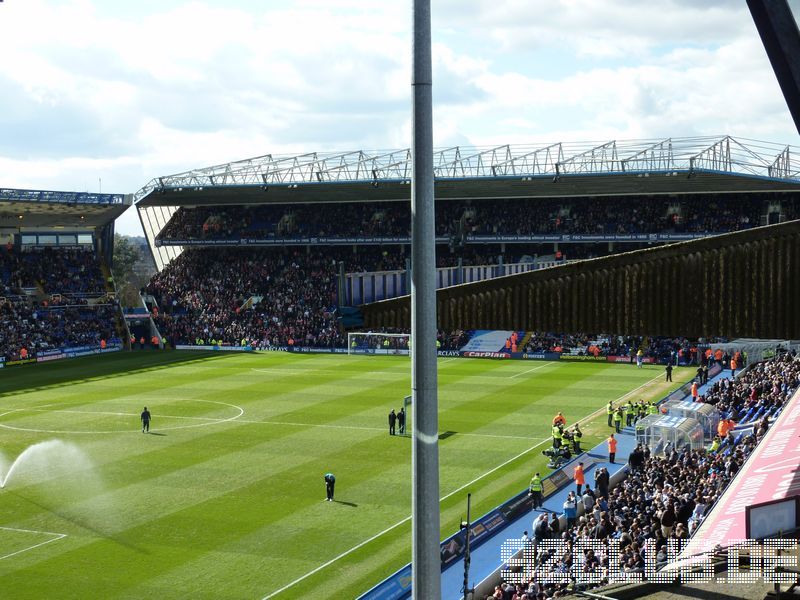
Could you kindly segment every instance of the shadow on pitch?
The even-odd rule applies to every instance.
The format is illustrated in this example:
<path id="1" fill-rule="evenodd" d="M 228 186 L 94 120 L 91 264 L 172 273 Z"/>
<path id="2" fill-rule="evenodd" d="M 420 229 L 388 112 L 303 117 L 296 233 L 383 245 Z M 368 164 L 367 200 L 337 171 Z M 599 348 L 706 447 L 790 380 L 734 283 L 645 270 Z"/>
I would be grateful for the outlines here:
<path id="1" fill-rule="evenodd" d="M 334 501 L 334 502 L 340 504 L 351 507 L 358 507 L 358 505 L 354 503 L 345 501 L 335 500 Z"/>
<path id="2" fill-rule="evenodd" d="M 84 357 L 52 362 L 46 365 L 29 365 L 16 369 L 5 369 L 3 380 L 0 384 L 0 397 L 11 393 L 40 391 L 93 381 L 112 379 L 121 375 L 131 375 L 167 369 L 177 365 L 224 360 L 229 356 L 237 353 L 222 353 L 210 351 L 171 351 L 134 351 L 123 351 L 102 355 L 101 360 L 96 356 Z M 31 383 L 34 378 L 36 383 Z"/>
<path id="3" fill-rule="evenodd" d="M 167 434 L 165 433 L 151 431 L 147 433 L 150 435 L 159 436 L 167 436 Z"/>

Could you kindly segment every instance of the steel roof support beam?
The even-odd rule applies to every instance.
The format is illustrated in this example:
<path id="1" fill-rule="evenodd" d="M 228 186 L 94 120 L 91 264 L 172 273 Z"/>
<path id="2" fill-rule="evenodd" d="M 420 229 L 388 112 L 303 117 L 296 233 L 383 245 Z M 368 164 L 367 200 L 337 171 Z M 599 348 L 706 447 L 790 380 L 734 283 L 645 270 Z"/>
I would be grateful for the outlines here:
<path id="1" fill-rule="evenodd" d="M 701 169 L 707 162 L 710 169 L 721 171 L 731 170 L 730 136 L 727 136 L 715 142 L 700 152 L 690 158 L 690 175 L 697 166 L 699 161 Z"/>
<path id="2" fill-rule="evenodd" d="M 674 167 L 673 153 L 672 148 L 672 138 L 666 138 L 651 145 L 620 161 L 621 170 L 626 172 L 629 162 L 645 162 L 645 166 L 650 169 L 669 169 Z M 656 154 L 656 150 L 661 151 Z"/>
<path id="3" fill-rule="evenodd" d="M 787 0 L 746 0 L 750 11 L 796 127 L 800 133 L 800 31 Z"/>
<path id="4" fill-rule="evenodd" d="M 786 145 L 786 148 L 779 154 L 768 168 L 768 174 L 770 177 L 781 178 L 791 178 L 791 160 L 790 147 Z"/>
<path id="5" fill-rule="evenodd" d="M 567 159 L 556 164 L 558 176 L 570 172 L 566 165 L 578 165 L 579 168 L 573 172 L 601 171 L 613 171 L 613 164 L 617 162 L 616 139 L 600 145 L 575 155 Z M 597 169 L 598 166 L 603 166 L 603 169 Z M 611 153 L 610 158 L 608 155 L 609 149 Z M 588 157 L 588 161 L 582 160 Z M 609 168 L 604 167 L 609 164 Z"/>
<path id="6" fill-rule="evenodd" d="M 563 148 L 562 143 L 555 143 L 518 156 L 513 156 L 507 160 L 493 165 L 491 171 L 493 176 L 504 175 L 522 175 L 551 174 L 555 172 L 555 165 L 563 159 Z M 539 157 L 540 153 L 544 153 L 544 160 L 540 162 Z M 557 150 L 554 157 L 552 153 Z"/>

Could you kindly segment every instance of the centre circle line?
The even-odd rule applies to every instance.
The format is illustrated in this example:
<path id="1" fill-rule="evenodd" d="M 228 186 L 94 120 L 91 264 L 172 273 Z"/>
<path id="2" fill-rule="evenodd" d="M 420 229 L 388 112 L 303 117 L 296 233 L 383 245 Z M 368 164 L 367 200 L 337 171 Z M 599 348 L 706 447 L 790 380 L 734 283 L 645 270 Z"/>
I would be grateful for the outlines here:
<path id="1" fill-rule="evenodd" d="M 236 415 L 222 419 L 217 419 L 202 417 L 164 415 L 160 418 L 178 418 L 200 420 L 205 422 L 184 425 L 161 427 L 154 431 L 159 431 L 185 429 L 215 425 L 235 421 L 244 415 L 244 409 L 238 405 L 217 401 L 195 399 L 189 402 L 201 402 L 229 407 L 239 411 Z M 138 426 L 136 430 L 114 430 L 104 431 L 90 430 L 86 431 L 74 430 L 57 430 L 17 427 L 0 422 L 0 427 L 11 430 L 55 434 L 90 434 L 97 435 L 139 432 Z M 17 412 L 55 412 L 68 413 L 125 416 L 139 416 L 135 413 L 120 413 L 97 411 L 82 411 L 63 409 L 58 409 L 50 411 L 38 406 L 34 408 L 21 408 L 13 409 L 0 413 L 0 419 L 5 416 Z"/>

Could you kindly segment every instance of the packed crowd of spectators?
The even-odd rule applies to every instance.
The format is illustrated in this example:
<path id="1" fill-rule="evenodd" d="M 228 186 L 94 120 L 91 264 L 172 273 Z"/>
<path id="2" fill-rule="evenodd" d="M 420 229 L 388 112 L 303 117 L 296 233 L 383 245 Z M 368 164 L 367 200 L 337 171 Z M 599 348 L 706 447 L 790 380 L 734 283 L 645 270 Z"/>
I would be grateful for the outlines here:
<path id="1" fill-rule="evenodd" d="M 583 356 L 623 356 L 631 357 L 631 363 L 640 349 L 643 353 L 643 358 L 649 358 L 659 363 L 686 364 L 694 364 L 699 360 L 698 345 L 702 345 L 705 340 L 691 341 L 686 338 L 627 336 L 600 334 L 563 334 L 534 332 L 525 343 L 525 352 L 555 352 Z"/>
<path id="2" fill-rule="evenodd" d="M 108 344 L 120 342 L 115 333 L 115 321 L 118 309 L 115 304 L 82 305 L 60 304 L 45 306 L 23 300 L 13 301 L 8 300 L 0 303 L 0 354 L 7 361 L 35 358 L 40 352 L 64 347 L 91 346 L 100 346 L 102 341 Z"/>
<path id="3" fill-rule="evenodd" d="M 468 201 L 441 200 L 436 203 L 436 235 L 462 239 L 468 235 L 608 234 L 682 233 L 729 232 L 758 226 L 767 209 L 768 200 L 759 195 L 710 195 L 681 198 L 593 198 Z M 298 237 L 408 236 L 410 231 L 410 208 L 408 202 L 368 202 L 364 203 L 341 203 L 179 208 L 159 236 L 161 240 L 182 239 L 288 239 Z M 786 215 L 797 213 L 796 199 L 789 197 L 783 200 Z"/>
<path id="4" fill-rule="evenodd" d="M 746 414 L 753 414 L 761 408 L 763 413 L 773 413 L 782 408 L 789 399 L 792 391 L 800 385 L 800 361 L 792 360 L 792 354 L 785 354 L 784 356 L 756 364 L 735 379 L 725 378 L 712 383 L 705 393 L 699 396 L 700 401 L 714 405 L 722 415 L 739 423 Z"/>
<path id="5" fill-rule="evenodd" d="M 105 282 L 97 258 L 92 250 L 59 248 L 45 248 L 21 252 L 6 249 L 0 250 L 0 289 L 5 295 L 18 293 L 21 288 L 41 288 L 46 294 L 102 294 L 105 290 Z"/>
<path id="6" fill-rule="evenodd" d="M 768 429 L 770 421 L 765 419 L 745 435 L 739 436 L 724 449 L 713 451 L 672 448 L 664 455 L 651 455 L 648 448 L 637 447 L 629 459 L 630 474 L 610 491 L 601 481 L 578 496 L 572 491 L 564 504 L 563 519 L 544 513 L 535 519 L 530 544 L 535 547 L 542 539 L 561 539 L 561 552 L 540 551 L 533 559 L 537 574 L 524 584 L 501 583 L 485 600 L 535 600 L 564 596 L 586 587 L 570 577 L 577 541 L 582 540 L 597 540 L 603 545 L 599 552 L 589 551 L 584 554 L 582 572 L 608 579 L 609 573 L 644 574 L 646 561 L 662 566 L 667 560 L 668 540 L 685 541 L 695 532 Z M 794 353 L 788 353 L 754 366 L 748 373 L 736 379 L 727 379 L 708 394 L 717 398 L 718 407 L 727 401 L 731 409 L 743 410 L 747 402 L 761 403 L 765 406 L 782 406 L 800 383 L 800 363 Z M 617 544 L 620 549 L 617 555 L 609 551 L 610 544 Z M 581 506 L 584 514 L 577 517 Z"/>
<path id="7" fill-rule="evenodd" d="M 293 345 L 323 347 L 344 346 L 345 340 L 337 327 L 335 311 L 336 299 L 336 261 L 325 252 L 287 249 L 216 249 L 211 251 L 191 250 L 185 252 L 151 280 L 147 290 L 156 297 L 159 307 L 156 322 L 162 335 L 173 345 L 181 344 L 216 343 L 232 345 L 248 344 L 260 347 Z"/>
<path id="8" fill-rule="evenodd" d="M 96 298 L 105 293 L 105 283 L 97 258 L 92 250 L 47 247 L 22 252 L 10 245 L 0 249 L 0 355 L 7 361 L 35 358 L 39 352 L 56 348 L 95 345 L 117 341 L 115 330 L 118 307 L 115 303 L 91 304 L 89 298 Z"/>

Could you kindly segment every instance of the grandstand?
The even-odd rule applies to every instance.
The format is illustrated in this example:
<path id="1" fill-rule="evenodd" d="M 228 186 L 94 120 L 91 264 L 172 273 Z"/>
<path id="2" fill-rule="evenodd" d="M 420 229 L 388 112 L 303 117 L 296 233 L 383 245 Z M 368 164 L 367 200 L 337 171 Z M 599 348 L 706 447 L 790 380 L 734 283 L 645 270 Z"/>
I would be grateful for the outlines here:
<path id="1" fill-rule="evenodd" d="M 569 261 L 793 220 L 800 212 L 800 178 L 791 147 L 723 136 L 717 137 L 593 143 L 569 143 L 440 150 L 436 155 L 437 237 L 438 286 L 443 287 L 554 266 Z M 182 331 L 182 344 L 207 338 L 176 324 L 185 314 L 204 310 L 191 289 L 175 287 L 183 265 L 167 266 L 187 248 L 183 261 L 197 269 L 225 270 L 229 261 L 247 260 L 248 252 L 270 267 L 261 274 L 288 274 L 287 265 L 303 270 L 326 269 L 331 288 L 311 299 L 310 312 L 327 314 L 324 346 L 343 344 L 330 327 L 341 316 L 346 327 L 359 323 L 358 305 L 409 293 L 409 150 L 385 152 L 310 153 L 296 156 L 267 156 L 155 178 L 136 193 L 136 206 L 155 262 L 162 273 L 150 286 L 157 303 L 168 279 L 172 288 L 159 305 L 167 332 Z M 255 285 L 244 283 L 224 302 L 251 307 L 274 295 L 278 276 Z M 255 336 L 235 323 L 246 318 L 233 310 L 211 317 L 219 332 L 226 331 L 226 344 Z M 276 324 L 269 338 L 283 344 L 312 335 L 303 326 Z"/>
<path id="2" fill-rule="evenodd" d="M 792 217 L 783 212 L 783 201 L 800 188 L 800 172 L 795 163 L 796 149 L 771 143 L 722 136 L 674 139 L 543 144 L 489 148 L 453 148 L 437 151 L 434 156 L 439 244 L 544 244 L 552 254 L 562 244 L 664 242 L 709 233 L 708 226 L 721 226 L 723 231 L 772 223 Z M 134 195 L 146 236 L 160 270 L 188 245 L 402 245 L 408 243 L 408 207 L 397 203 L 409 201 L 410 150 L 368 152 L 310 153 L 294 156 L 266 156 L 154 178 Z M 580 224 L 597 216 L 585 200 L 616 199 L 615 213 L 642 207 L 643 217 L 631 220 L 612 216 L 610 222 Z M 753 205 L 745 210 L 725 202 L 712 215 L 720 220 L 708 221 L 708 212 L 679 201 L 704 198 L 700 207 L 716 200 L 713 194 L 751 194 Z M 492 221 L 508 209 L 516 210 L 525 224 L 520 232 L 514 219 L 496 231 Z M 564 230 L 535 214 L 542 207 L 563 217 Z M 351 221 L 328 235 L 335 217 Z M 497 209 L 479 201 L 504 202 Z M 569 224 L 574 204 L 578 223 Z M 668 203 L 651 208 L 654 198 Z M 359 221 L 369 221 L 370 227 L 360 227 Z"/>
<path id="3" fill-rule="evenodd" d="M 162 596 L 176 585 L 187 594 L 239 597 L 408 597 L 407 447 L 385 433 L 386 408 L 400 403 L 411 385 L 403 356 L 376 356 L 384 331 L 374 331 L 347 357 L 347 329 L 358 329 L 360 304 L 408 292 L 408 152 L 267 157 L 155 179 L 136 194 L 136 206 L 159 271 L 142 293 L 142 305 L 121 320 L 108 270 L 114 219 L 132 200 L 117 196 L 83 201 L 97 212 L 83 215 L 79 200 L 59 202 L 55 193 L 15 191 L 0 212 L 8 223 L 3 263 L 5 364 L 19 362 L 22 346 L 34 361 L 120 348 L 130 331 L 149 342 L 151 335 L 179 351 L 123 353 L 100 362 L 7 371 L 6 391 L 21 395 L 0 421 L 15 448 L 42 434 L 109 436 L 94 455 L 109 486 L 106 494 L 134 518 L 96 527 L 81 509 L 92 505 L 91 490 L 70 491 L 90 534 L 50 514 L 44 501 L 31 511 L 38 527 L 91 540 L 83 550 L 66 543 L 36 573 L 57 572 L 60 557 L 80 552 L 89 579 L 117 592 Z M 464 329 L 439 331 L 443 497 L 442 593 L 445 598 L 459 598 L 465 555 L 460 496 L 471 490 L 476 503 L 471 576 L 479 597 L 513 597 L 500 555 L 504 540 L 523 535 L 626 540 L 619 567 L 638 574 L 649 560 L 663 566 L 667 540 L 687 538 L 717 520 L 714 503 L 731 504 L 724 495 L 796 398 L 800 366 L 789 343 L 631 335 L 620 332 L 533 332 L 511 324 L 507 331 Z M 727 137 L 449 150 L 438 153 L 437 206 L 438 286 L 446 287 L 557 266 L 574 260 L 789 221 L 798 217 L 800 176 L 792 164 L 794 149 Z M 581 454 L 551 462 L 550 418 L 562 408 L 585 429 Z M 524 581 L 518 597 L 539 598 L 618 586 L 600 564 L 588 566 L 598 583 Z M 532 468 L 544 473 L 544 507 L 558 518 L 559 530 L 536 531 L 526 485 Z M 565 510 L 575 461 L 583 460 L 594 498 L 581 497 L 576 522 L 568 522 Z M 617 461 L 609 462 L 605 406 L 609 403 L 641 412 L 620 427 Z M 130 440 L 131 403 L 155 406 L 157 438 Z M 333 467 L 340 479 L 335 519 L 319 507 L 317 471 Z M 696 388 L 703 412 L 691 405 L 691 378 L 703 379 L 703 364 L 711 381 Z M 43 595 L 54 592 L 44 577 L 17 579 Z M 56 408 L 44 400 L 66 382 L 74 386 Z M 718 418 L 731 418 L 737 425 L 713 440 Z M 124 546 L 125 567 L 107 549 L 108 542 Z M 573 566 L 571 555 L 550 564 L 557 574 Z M 138 580 L 145 563 L 155 571 L 152 586 Z M 658 414 L 647 416 L 647 402 L 664 398 Z M 664 365 L 675 366 L 675 384 L 664 381 Z M 123 572 L 123 584 L 106 581 L 105 572 Z M 54 207 L 33 226 L 41 202 Z M 469 362 L 460 357 L 492 357 L 504 360 Z M 406 354 L 409 347 L 401 342 L 389 354 Z M 709 418 L 700 425 L 690 421 L 701 412 Z M 142 464 L 130 470 L 129 452 Z"/>
<path id="4" fill-rule="evenodd" d="M 12 189 L 0 189 L 0 366 L 49 360 L 88 353 L 118 349 L 127 338 L 115 292 L 110 266 L 113 254 L 114 220 L 132 204 L 132 196 Z"/>
<path id="5" fill-rule="evenodd" d="M 154 179 L 138 192 L 136 204 L 154 258 L 161 270 L 147 290 L 159 308 L 156 323 L 173 345 L 217 344 L 255 348 L 336 352 L 345 342 L 341 326 L 358 327 L 358 305 L 408 293 L 409 196 L 410 153 L 405 151 L 314 154 L 295 156 L 266 156 Z M 449 149 L 436 152 L 436 231 L 439 288 L 560 265 L 572 261 L 780 223 L 800 217 L 800 176 L 790 147 L 724 137 Z M 630 544 L 619 567 L 631 573 L 644 572 L 646 539 L 655 539 L 660 567 L 667 539 L 685 539 L 695 532 L 793 396 L 798 384 L 795 354 L 759 361 L 770 356 L 758 346 L 744 375 L 727 377 L 721 368 L 742 367 L 744 342 L 604 334 L 458 330 L 439 332 L 440 356 L 462 356 L 631 362 L 640 349 L 644 363 L 696 365 L 707 361 L 713 376 L 699 396 L 711 416 L 699 426 L 693 417 L 701 413 L 683 401 L 690 389 L 673 390 L 663 408 L 671 414 L 642 419 L 640 433 L 633 423 L 620 433 L 620 458 L 637 457 L 636 442 L 644 442 L 646 454 L 633 473 L 607 461 L 603 444 L 582 455 L 589 473 L 609 471 L 613 492 L 604 498 L 580 499 L 586 514 L 567 530 L 572 541 L 583 538 L 623 538 Z M 523 493 L 478 519 L 473 570 L 481 595 L 495 593 L 502 565 L 497 562 L 500 541 L 532 527 L 530 507 Z M 443 597 L 457 598 L 464 556 L 463 530 L 443 542 Z M 561 537 L 566 520 L 562 512 L 574 462 L 548 476 L 546 508 L 559 516 Z M 362 598 L 407 597 L 410 578 L 408 565 L 364 594 Z M 534 598 L 586 590 L 565 581 L 527 588 Z M 717 414 L 737 422 L 738 428 L 712 442 Z M 511 598 L 509 586 L 493 597 Z M 569 569 L 572 562 L 562 560 L 554 568 Z M 291 593 L 292 581 L 277 592 Z M 707 354 L 716 342 L 719 354 Z"/>

